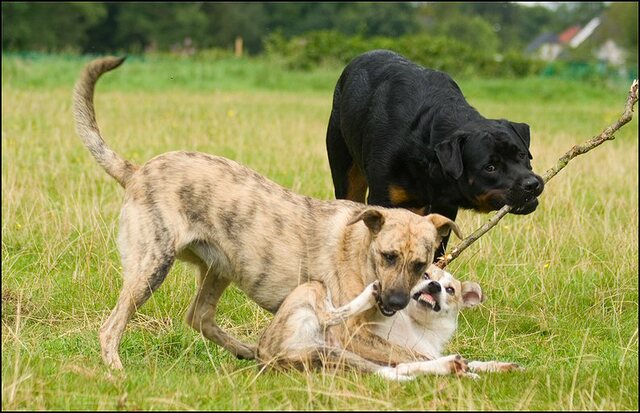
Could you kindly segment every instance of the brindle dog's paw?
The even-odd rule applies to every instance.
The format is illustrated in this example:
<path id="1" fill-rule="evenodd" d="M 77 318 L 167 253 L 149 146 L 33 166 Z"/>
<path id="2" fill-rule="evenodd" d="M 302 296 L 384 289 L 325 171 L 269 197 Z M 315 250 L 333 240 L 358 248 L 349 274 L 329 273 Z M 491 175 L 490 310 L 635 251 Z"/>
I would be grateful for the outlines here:
<path id="1" fill-rule="evenodd" d="M 250 345 L 245 345 L 241 347 L 236 349 L 235 355 L 237 359 L 242 360 L 254 360 L 255 358 L 256 350 L 256 346 Z"/>

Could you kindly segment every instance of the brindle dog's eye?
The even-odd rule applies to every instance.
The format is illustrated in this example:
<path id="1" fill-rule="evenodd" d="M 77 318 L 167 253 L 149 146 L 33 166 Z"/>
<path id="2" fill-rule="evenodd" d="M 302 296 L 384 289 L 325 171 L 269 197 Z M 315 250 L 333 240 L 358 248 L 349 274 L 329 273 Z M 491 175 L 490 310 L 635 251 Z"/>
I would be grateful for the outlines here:
<path id="1" fill-rule="evenodd" d="M 382 255 L 384 259 L 388 265 L 392 265 L 395 264 L 397 258 L 397 254 L 395 253 L 382 253 Z"/>
<path id="2" fill-rule="evenodd" d="M 455 289 L 452 287 L 447 287 L 445 290 L 448 294 L 453 295 L 455 293 Z"/>
<path id="3" fill-rule="evenodd" d="M 413 264 L 414 268 L 414 272 L 419 274 L 420 273 L 424 272 L 425 266 L 426 268 L 426 263 L 422 262 L 417 262 Z"/>
<path id="4" fill-rule="evenodd" d="M 484 168 L 485 171 L 491 173 L 496 171 L 496 169 L 495 165 L 491 164 L 487 164 Z"/>

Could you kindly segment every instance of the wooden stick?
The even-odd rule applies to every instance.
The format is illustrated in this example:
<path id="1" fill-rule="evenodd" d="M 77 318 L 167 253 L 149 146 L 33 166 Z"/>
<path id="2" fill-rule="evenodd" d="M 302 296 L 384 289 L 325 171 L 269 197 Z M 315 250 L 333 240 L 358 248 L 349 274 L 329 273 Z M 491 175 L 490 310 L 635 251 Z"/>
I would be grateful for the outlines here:
<path id="1" fill-rule="evenodd" d="M 585 153 L 600 145 L 606 141 L 615 139 L 614 133 L 631 120 L 633 116 L 633 110 L 634 106 L 638 100 L 638 81 L 634 80 L 630 88 L 623 114 L 615 123 L 606 128 L 603 132 L 587 141 L 581 145 L 576 145 L 563 155 L 553 167 L 546 171 L 542 178 L 545 184 L 569 163 L 569 161 L 577 156 Z M 444 268 L 459 255 L 467 248 L 497 224 L 505 215 L 511 211 L 512 207 L 507 205 L 502 208 L 483 225 L 466 238 L 460 243 L 448 254 L 438 259 L 437 267 Z"/>

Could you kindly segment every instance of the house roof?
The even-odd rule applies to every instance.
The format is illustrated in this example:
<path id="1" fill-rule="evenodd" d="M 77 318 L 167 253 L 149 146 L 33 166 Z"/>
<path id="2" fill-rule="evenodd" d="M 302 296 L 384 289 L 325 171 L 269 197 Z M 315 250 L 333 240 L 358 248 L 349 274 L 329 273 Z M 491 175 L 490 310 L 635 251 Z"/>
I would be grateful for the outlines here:
<path id="1" fill-rule="evenodd" d="M 558 35 L 558 39 L 560 43 L 565 44 L 571 41 L 572 38 L 577 34 L 578 34 L 581 28 L 581 27 L 577 25 L 575 26 L 569 27 L 569 28 L 562 32 Z"/>
<path id="2" fill-rule="evenodd" d="M 602 20 L 598 17 L 595 17 L 585 25 L 586 26 L 570 40 L 570 46 L 575 48 L 592 35 L 592 34 L 597 28 L 600 24 Z"/>
<path id="3" fill-rule="evenodd" d="M 583 27 L 576 25 L 569 27 L 559 34 L 555 34 L 550 32 L 543 33 L 539 35 L 530 42 L 525 49 L 527 53 L 531 53 L 537 50 L 544 44 L 556 44 L 567 45 L 573 48 L 575 48 L 592 35 L 601 22 L 601 17 L 595 17 Z"/>
<path id="4" fill-rule="evenodd" d="M 558 36 L 554 33 L 550 32 L 546 32 L 539 35 L 532 41 L 528 45 L 526 48 L 526 52 L 529 53 L 533 52 L 539 48 L 544 44 L 549 43 L 558 43 Z"/>

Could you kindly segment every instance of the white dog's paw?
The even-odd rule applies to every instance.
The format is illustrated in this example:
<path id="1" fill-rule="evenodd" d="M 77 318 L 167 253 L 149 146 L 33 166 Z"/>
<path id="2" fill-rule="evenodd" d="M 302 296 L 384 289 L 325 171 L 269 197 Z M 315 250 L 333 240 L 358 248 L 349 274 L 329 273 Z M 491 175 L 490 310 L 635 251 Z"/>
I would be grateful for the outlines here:
<path id="1" fill-rule="evenodd" d="M 488 361 L 484 362 L 480 361 L 473 361 L 469 363 L 469 367 L 472 371 L 481 372 L 505 372 L 520 371 L 524 371 L 523 367 L 516 363 L 510 362 Z"/>
<path id="2" fill-rule="evenodd" d="M 481 377 L 479 375 L 474 373 L 468 372 L 467 372 L 463 374 L 463 377 L 469 378 L 470 379 L 477 380 Z"/>
<path id="3" fill-rule="evenodd" d="M 388 380 L 397 381 L 401 382 L 410 381 L 415 379 L 415 377 L 401 374 L 399 374 L 396 368 L 390 367 L 383 367 L 375 372 L 376 374 Z"/>
<path id="4" fill-rule="evenodd" d="M 445 370 L 445 374 L 454 374 L 459 376 L 463 376 L 469 372 L 469 368 L 467 360 L 461 356 L 456 354 L 454 355 L 446 356 L 436 360 L 443 362 L 442 363 L 442 366 Z"/>
<path id="5" fill-rule="evenodd" d="M 499 371 L 505 372 L 518 371 L 523 371 L 526 369 L 520 365 L 516 363 L 510 362 L 498 362 L 499 366 Z"/>
<path id="6" fill-rule="evenodd" d="M 366 291 L 375 297 L 379 295 L 381 288 L 381 284 L 379 280 L 376 280 L 370 284 L 366 287 Z"/>

